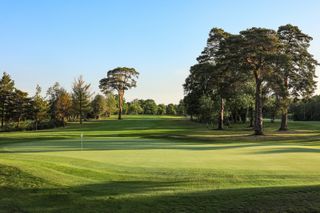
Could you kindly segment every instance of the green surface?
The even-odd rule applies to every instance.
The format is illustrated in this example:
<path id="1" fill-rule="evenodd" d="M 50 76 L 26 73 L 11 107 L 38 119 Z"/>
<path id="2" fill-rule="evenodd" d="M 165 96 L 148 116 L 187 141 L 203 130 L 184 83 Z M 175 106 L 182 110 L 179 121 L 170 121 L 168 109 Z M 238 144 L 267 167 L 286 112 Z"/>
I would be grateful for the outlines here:
<path id="1" fill-rule="evenodd" d="M 205 126 L 178 117 L 128 116 L 123 121 L 109 120 L 88 122 L 82 128 L 77 124 L 72 124 L 66 128 L 34 132 L 0 133 L 0 212 L 171 212 L 320 212 L 320 122 L 290 122 L 290 132 L 282 133 L 276 131 L 278 124 L 266 123 L 266 136 L 259 137 L 251 136 L 252 131 L 241 125 L 236 125 L 225 131 L 208 130 Z M 84 147 L 81 152 L 80 134 L 84 133 Z"/>

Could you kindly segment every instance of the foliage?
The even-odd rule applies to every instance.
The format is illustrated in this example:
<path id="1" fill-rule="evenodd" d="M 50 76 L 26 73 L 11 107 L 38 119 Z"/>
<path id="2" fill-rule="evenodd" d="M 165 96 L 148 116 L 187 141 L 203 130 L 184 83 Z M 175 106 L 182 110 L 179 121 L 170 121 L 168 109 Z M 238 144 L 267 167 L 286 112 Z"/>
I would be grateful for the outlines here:
<path id="1" fill-rule="evenodd" d="M 107 94 L 115 90 L 117 91 L 119 99 L 118 100 L 118 118 L 120 121 L 121 117 L 124 103 L 123 99 L 125 91 L 134 87 L 136 87 L 136 83 L 137 83 L 136 79 L 139 75 L 139 73 L 133 68 L 121 67 L 119 67 L 109 71 L 108 70 L 107 77 L 100 80 L 100 84 L 99 86 L 102 92 L 106 93 Z"/>
<path id="2" fill-rule="evenodd" d="M 95 96 L 91 103 L 91 111 L 93 118 L 99 119 L 107 114 L 107 102 L 105 97 L 99 94 Z"/>
<path id="3" fill-rule="evenodd" d="M 82 125 L 83 119 L 85 119 L 90 111 L 90 98 L 92 95 L 90 91 L 90 84 L 86 84 L 81 75 L 79 78 L 74 81 L 72 90 L 73 90 L 72 96 L 73 108 L 74 111 L 79 118 L 80 125 L 81 123 Z"/>
<path id="4" fill-rule="evenodd" d="M 177 114 L 176 107 L 174 104 L 168 104 L 166 108 L 166 114 L 169 115 L 176 115 Z"/>
<path id="5" fill-rule="evenodd" d="M 129 107 L 128 108 L 128 114 L 133 114 L 138 115 L 136 114 L 141 114 L 145 111 L 144 110 L 141 106 L 140 103 L 141 102 L 137 99 L 133 100 L 132 102 L 128 103 Z"/>

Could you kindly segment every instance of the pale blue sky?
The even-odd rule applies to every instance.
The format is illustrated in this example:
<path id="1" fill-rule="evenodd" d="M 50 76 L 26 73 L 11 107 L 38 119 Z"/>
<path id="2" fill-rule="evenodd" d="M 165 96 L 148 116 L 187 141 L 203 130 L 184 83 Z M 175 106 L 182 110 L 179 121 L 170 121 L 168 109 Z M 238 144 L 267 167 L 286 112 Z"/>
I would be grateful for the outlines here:
<path id="1" fill-rule="evenodd" d="M 138 87 L 126 93 L 126 99 L 131 100 L 135 98 L 153 98 L 159 103 L 177 103 L 183 96 L 183 90 L 182 85 L 189 71 L 189 67 L 195 63 L 195 59 L 204 47 L 209 30 L 213 27 L 220 27 L 231 33 L 236 33 L 241 30 L 255 26 L 277 29 L 279 25 L 290 23 L 298 26 L 315 39 L 312 43 L 311 51 L 320 62 L 320 1 L 316 0 L 232 0 L 144 0 L 116 0 L 112 1 L 100 0 L 41 0 L 37 1 L 27 0 L 0 0 L 0 72 L 6 71 L 13 77 L 18 87 L 33 94 L 36 83 L 40 84 L 45 90 L 56 81 L 60 82 L 66 89 L 70 90 L 73 79 L 82 74 L 85 80 L 92 84 L 92 90 L 98 92 L 98 83 L 108 70 L 118 66 L 135 67 L 140 73 Z"/>

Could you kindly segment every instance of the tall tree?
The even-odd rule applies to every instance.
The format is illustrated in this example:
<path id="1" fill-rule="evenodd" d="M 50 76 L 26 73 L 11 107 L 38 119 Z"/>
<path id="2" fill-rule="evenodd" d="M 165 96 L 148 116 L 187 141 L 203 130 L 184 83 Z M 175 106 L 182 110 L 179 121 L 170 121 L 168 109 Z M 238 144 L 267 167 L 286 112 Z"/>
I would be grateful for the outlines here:
<path id="1" fill-rule="evenodd" d="M 312 37 L 303 33 L 297 26 L 289 25 L 280 26 L 277 32 L 281 45 L 279 49 L 279 56 L 275 64 L 276 72 L 273 79 L 273 88 L 279 98 L 281 113 L 281 124 L 279 130 L 284 131 L 288 129 L 288 109 L 291 98 L 298 98 L 302 97 L 305 98 L 310 97 L 316 88 L 315 75 L 315 70 L 318 63 L 308 51 Z"/>
<path id="2" fill-rule="evenodd" d="M 244 70 L 250 71 L 254 78 L 255 82 L 255 114 L 254 131 L 255 135 L 263 135 L 263 125 L 262 102 L 262 90 L 264 85 L 268 80 L 272 78 L 274 71 L 272 66 L 277 56 L 277 51 L 279 47 L 279 40 L 276 32 L 273 30 L 261 28 L 252 28 L 247 30 L 239 32 L 242 37 L 242 42 L 237 46 L 241 51 L 239 55 L 241 59 Z"/>
<path id="3" fill-rule="evenodd" d="M 122 117 L 123 103 L 123 99 L 125 91 L 131 88 L 136 87 L 136 83 L 137 83 L 136 79 L 139 75 L 139 74 L 134 68 L 120 67 L 119 67 L 109 71 L 108 70 L 107 77 L 100 80 L 100 84 L 99 86 L 102 92 L 106 94 L 115 90 L 117 91 L 119 98 L 118 102 L 119 100 L 118 107 L 119 107 L 118 114 L 118 118 L 120 121 Z"/>
<path id="4" fill-rule="evenodd" d="M 41 87 L 38 85 L 37 84 L 36 91 L 36 92 L 32 100 L 32 104 L 33 110 L 32 108 L 33 114 L 33 118 L 35 125 L 35 130 L 38 130 L 38 126 L 41 121 L 47 118 L 48 114 L 48 104 L 46 100 L 41 96 Z"/>
<path id="5" fill-rule="evenodd" d="M 14 87 L 14 82 L 9 75 L 5 72 L 4 72 L 2 77 L 0 81 L 0 97 L 1 121 L 1 128 L 5 127 L 4 126 L 4 123 L 6 119 L 7 114 L 9 105 L 11 100 L 12 100 L 13 93 L 15 88 Z"/>
<path id="6" fill-rule="evenodd" d="M 206 85 L 207 89 L 205 89 L 207 95 L 212 96 L 211 100 L 214 101 L 218 96 L 219 100 L 218 129 L 223 129 L 224 122 L 224 118 L 225 106 L 227 99 L 231 97 L 233 94 L 240 81 L 242 84 L 242 79 L 243 73 L 240 71 L 239 58 L 234 56 L 237 55 L 238 51 L 237 47 L 239 43 L 240 37 L 235 35 L 232 35 L 219 28 L 214 28 L 209 32 L 209 37 L 207 41 L 207 45 L 201 55 L 197 59 L 202 66 L 195 67 L 201 76 L 202 75 L 206 80 L 206 82 L 202 82 Z M 208 63 L 210 65 L 203 66 Z"/>
<path id="7" fill-rule="evenodd" d="M 75 113 L 79 116 L 80 124 L 82 124 L 85 116 L 90 110 L 90 98 L 92 94 L 91 95 L 90 88 L 90 84 L 86 84 L 81 75 L 79 78 L 78 78 L 74 81 L 72 91 L 73 89 L 72 98 L 73 104 Z"/>

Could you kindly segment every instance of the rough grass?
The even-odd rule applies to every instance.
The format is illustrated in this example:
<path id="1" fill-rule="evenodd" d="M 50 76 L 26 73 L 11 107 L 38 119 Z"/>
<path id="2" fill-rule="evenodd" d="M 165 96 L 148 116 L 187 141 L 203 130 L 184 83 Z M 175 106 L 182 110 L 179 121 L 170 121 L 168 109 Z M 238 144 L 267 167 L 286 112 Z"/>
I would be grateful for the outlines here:
<path id="1" fill-rule="evenodd" d="M 209 212 L 320 212 L 320 122 L 290 122 L 290 131 L 284 133 L 276 131 L 278 124 L 266 123 L 266 136 L 257 137 L 251 135 L 252 131 L 243 125 L 234 125 L 225 131 L 209 130 L 204 126 L 178 117 L 130 116 L 121 121 L 113 120 L 94 121 L 86 123 L 82 127 L 77 124 L 72 124 L 65 128 L 34 132 L 0 133 L 0 212 Z M 84 147 L 81 151 L 80 133 L 84 133 Z"/>

